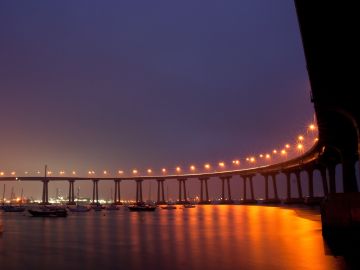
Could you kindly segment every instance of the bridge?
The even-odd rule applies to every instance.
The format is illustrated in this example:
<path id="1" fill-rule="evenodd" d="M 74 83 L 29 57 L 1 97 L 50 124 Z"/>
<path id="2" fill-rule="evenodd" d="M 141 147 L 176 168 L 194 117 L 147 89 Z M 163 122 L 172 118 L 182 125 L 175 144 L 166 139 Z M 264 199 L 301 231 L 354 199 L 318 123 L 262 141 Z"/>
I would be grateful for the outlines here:
<path id="1" fill-rule="evenodd" d="M 297 13 L 311 87 L 311 101 L 314 105 L 317 121 L 319 136 L 317 143 L 303 155 L 280 163 L 248 169 L 223 171 L 211 173 L 164 175 L 155 176 L 113 177 L 109 178 L 103 177 L 53 177 L 49 176 L 39 177 L 0 177 L 1 181 L 43 181 L 43 192 L 42 199 L 43 203 L 48 203 L 48 181 L 69 181 L 69 203 L 74 203 L 74 182 L 81 180 L 93 180 L 93 201 L 98 201 L 98 181 L 115 181 L 115 202 L 120 204 L 120 182 L 124 180 L 131 180 L 136 182 L 136 202 L 142 202 L 142 181 L 155 180 L 158 184 L 158 190 L 157 199 L 158 203 L 164 203 L 164 181 L 176 178 L 179 183 L 179 203 L 186 203 L 187 198 L 186 189 L 186 180 L 191 179 L 200 179 L 200 203 L 209 203 L 208 188 L 208 181 L 210 177 L 217 177 L 221 179 L 222 187 L 221 197 L 224 203 L 230 203 L 232 199 L 231 195 L 230 178 L 238 175 L 242 178 L 244 187 L 243 203 L 253 203 L 255 199 L 253 185 L 253 176 L 259 174 L 264 176 L 265 202 L 278 202 L 279 198 L 277 190 L 276 177 L 279 173 L 285 173 L 287 187 L 286 202 L 298 202 L 303 200 L 301 181 L 301 172 L 306 170 L 308 178 L 308 202 L 315 201 L 313 190 L 313 170 L 320 170 L 325 200 L 322 207 L 322 224 L 331 227 L 335 226 L 346 227 L 360 221 L 360 198 L 356 175 L 355 163 L 359 166 L 360 140 L 360 118 L 359 101 L 354 95 L 359 88 L 360 81 L 358 77 L 355 58 L 359 45 L 356 37 L 359 31 L 357 22 L 358 10 L 354 3 L 327 2 L 295 0 L 295 4 Z M 335 169 L 339 164 L 342 168 L 343 194 L 337 191 L 335 179 Z M 291 183 L 290 178 L 293 173 L 296 177 L 298 196 L 293 198 L 291 192 Z M 273 181 L 274 198 L 269 198 L 269 178 Z M 250 189 L 250 197 L 247 196 L 247 182 Z M 341 20 L 336 19 L 341 14 Z"/>
<path id="2" fill-rule="evenodd" d="M 221 203 L 228 204 L 233 202 L 230 179 L 239 175 L 243 183 L 243 193 L 241 201 L 242 204 L 257 204 L 253 182 L 254 175 L 262 175 L 264 179 L 264 189 L 265 197 L 262 203 L 279 203 L 281 202 L 277 186 L 277 175 L 281 173 L 285 174 L 287 189 L 285 203 L 305 203 L 309 204 L 318 203 L 320 198 L 314 197 L 314 190 L 313 175 L 315 170 L 319 170 L 321 175 L 324 197 L 329 193 L 329 180 L 330 180 L 330 191 L 335 193 L 335 170 L 331 170 L 330 179 L 327 177 L 326 168 L 323 164 L 319 163 L 319 158 L 321 151 L 318 144 L 316 144 L 304 154 L 298 157 L 283 162 L 244 169 L 230 170 L 225 170 L 214 172 L 187 173 L 183 174 L 179 173 L 171 175 L 135 175 L 130 177 L 93 177 L 91 170 L 88 177 L 72 176 L 52 176 L 48 174 L 46 169 L 44 177 L 36 176 L 4 176 L 0 177 L 0 181 L 39 181 L 43 182 L 42 203 L 45 204 L 49 203 L 48 190 L 48 185 L 50 181 L 69 181 L 68 205 L 75 204 L 74 187 L 75 181 L 93 181 L 92 203 L 98 203 L 99 199 L 99 190 L 98 185 L 99 181 L 113 181 L 115 186 L 114 191 L 114 204 L 121 204 L 121 192 L 120 185 L 122 181 L 134 181 L 136 184 L 136 203 L 143 203 L 143 198 L 142 183 L 145 181 L 157 181 L 157 204 L 166 204 L 164 192 L 164 182 L 168 180 L 177 180 L 179 185 L 178 192 L 178 204 L 188 203 L 188 199 L 186 185 L 187 180 L 196 179 L 200 180 L 200 204 L 207 204 L 211 203 L 208 190 L 208 182 L 210 178 L 217 178 L 221 180 Z M 304 199 L 301 175 L 301 171 L 306 171 L 308 183 L 307 187 L 309 196 Z M 296 178 L 297 188 L 297 196 L 294 197 L 291 191 L 291 177 L 293 174 Z M 272 180 L 272 186 L 274 197 L 270 199 L 269 192 L 269 181 Z"/>

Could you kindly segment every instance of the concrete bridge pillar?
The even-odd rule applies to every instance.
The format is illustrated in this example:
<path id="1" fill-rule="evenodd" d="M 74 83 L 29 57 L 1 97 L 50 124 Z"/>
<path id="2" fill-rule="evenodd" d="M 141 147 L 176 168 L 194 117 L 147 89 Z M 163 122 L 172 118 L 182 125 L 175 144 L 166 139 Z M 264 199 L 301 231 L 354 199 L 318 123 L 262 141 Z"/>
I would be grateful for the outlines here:
<path id="1" fill-rule="evenodd" d="M 308 178 L 308 194 L 310 198 L 313 198 L 314 196 L 314 190 L 313 177 L 313 173 L 314 169 L 311 167 L 307 168 L 306 170 Z"/>
<path id="2" fill-rule="evenodd" d="M 336 177 L 335 179 L 336 164 L 331 164 L 327 167 L 329 179 L 329 191 L 331 194 L 336 193 Z"/>
<path id="3" fill-rule="evenodd" d="M 43 183 L 42 199 L 42 204 L 49 204 L 48 197 L 48 186 L 49 180 L 46 179 L 42 181 Z"/>
<path id="4" fill-rule="evenodd" d="M 274 197 L 276 198 L 274 198 L 277 202 L 279 199 L 277 187 L 276 177 L 276 173 L 272 173 L 274 174 L 271 174 L 273 185 Z"/>
<path id="5" fill-rule="evenodd" d="M 200 199 L 199 203 L 202 204 L 208 204 L 210 203 L 208 189 L 208 182 L 209 178 L 207 177 L 201 177 L 203 178 L 199 178 L 200 182 Z M 205 198 L 204 196 L 205 194 Z"/>
<path id="6" fill-rule="evenodd" d="M 321 176 L 322 181 L 323 189 L 324 196 L 327 196 L 329 194 L 328 187 L 327 177 L 326 172 L 326 168 L 323 166 L 322 165 L 319 169 Z"/>
<path id="7" fill-rule="evenodd" d="M 285 172 L 286 179 L 287 191 L 287 200 L 290 200 L 291 198 L 291 173 L 289 172 Z"/>
<path id="8" fill-rule="evenodd" d="M 115 185 L 114 198 L 114 204 L 119 205 L 123 204 L 121 202 L 121 195 L 120 190 L 121 192 L 120 186 L 121 180 L 117 179 L 115 180 L 114 181 Z"/>
<path id="9" fill-rule="evenodd" d="M 342 171 L 343 181 L 344 193 L 346 193 L 359 192 L 355 171 L 355 164 L 356 160 L 351 157 L 352 155 L 347 154 L 343 154 L 342 165 Z"/>
<path id="10" fill-rule="evenodd" d="M 143 203 L 143 197 L 142 188 L 142 184 L 143 180 L 142 179 L 138 179 L 134 181 L 136 181 L 136 203 Z"/>
<path id="11" fill-rule="evenodd" d="M 188 179 L 184 178 L 180 178 L 182 179 L 178 179 L 179 185 L 179 194 L 178 203 L 181 204 L 186 203 L 188 202 L 187 197 L 186 184 L 186 180 Z M 183 199 L 182 197 L 183 194 Z"/>
<path id="12" fill-rule="evenodd" d="M 263 176 L 264 176 L 265 184 L 265 198 L 263 202 L 268 204 L 271 203 L 280 203 L 278 196 L 276 181 L 276 173 L 264 173 Z M 273 187 L 274 194 L 274 198 L 270 198 L 269 193 L 269 176 L 271 176 Z"/>
<path id="13" fill-rule="evenodd" d="M 74 184 L 75 180 L 69 180 L 69 188 L 68 201 L 68 205 L 74 205 L 75 203 L 74 187 Z"/>
<path id="14" fill-rule="evenodd" d="M 242 203 L 245 204 L 254 204 L 258 202 L 255 200 L 253 184 L 253 176 L 255 175 L 242 175 L 241 177 L 243 180 L 243 194 Z M 247 197 L 247 180 L 249 180 L 250 188 L 250 194 L 251 198 L 249 200 Z"/>
<path id="15" fill-rule="evenodd" d="M 302 199 L 303 197 L 302 189 L 301 180 L 301 174 L 300 176 L 301 171 L 300 170 L 296 170 L 294 173 L 296 177 L 297 186 L 298 192 L 298 199 Z"/>
<path id="16" fill-rule="evenodd" d="M 250 188 L 251 200 L 255 201 L 254 191 L 253 184 L 253 175 L 250 175 L 249 178 Z"/>
<path id="17" fill-rule="evenodd" d="M 268 201 L 269 199 L 269 190 L 268 185 L 269 175 L 267 174 L 263 174 L 265 182 L 265 201 Z"/>
<path id="18" fill-rule="evenodd" d="M 94 179 L 96 180 L 93 180 L 93 193 L 92 204 L 98 203 L 99 201 L 98 188 L 98 184 L 99 180 L 98 179 Z"/>
<path id="19" fill-rule="evenodd" d="M 222 184 L 222 196 L 221 203 L 233 203 L 231 195 L 231 189 L 230 182 L 231 176 L 224 176 L 220 177 Z M 224 194 L 226 193 L 225 189 L 227 189 L 227 196 Z M 226 185 L 225 187 L 225 183 L 226 181 Z"/>
<path id="20" fill-rule="evenodd" d="M 247 186 L 246 184 L 247 180 L 247 176 L 241 176 L 243 180 L 243 201 L 246 201 L 247 199 Z"/>
<path id="21" fill-rule="evenodd" d="M 166 203 L 165 199 L 164 190 L 164 181 L 166 180 L 162 179 L 157 179 L 157 204 L 164 204 Z"/>

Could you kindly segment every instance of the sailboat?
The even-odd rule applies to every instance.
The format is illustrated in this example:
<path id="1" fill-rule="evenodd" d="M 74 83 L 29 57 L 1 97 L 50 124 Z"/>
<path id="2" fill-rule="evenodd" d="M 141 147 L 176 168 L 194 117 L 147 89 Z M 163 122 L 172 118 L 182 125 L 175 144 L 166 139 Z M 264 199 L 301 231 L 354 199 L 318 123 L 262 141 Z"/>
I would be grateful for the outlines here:
<path id="1" fill-rule="evenodd" d="M 11 193 L 11 194 L 10 205 L 4 205 L 2 206 L 2 210 L 5 212 L 23 212 L 25 211 L 25 207 L 20 204 L 21 205 L 15 205 L 11 204 L 11 202 L 15 201 L 15 195 L 14 188 L 12 188 Z M 5 186 L 4 189 L 5 191 Z"/>

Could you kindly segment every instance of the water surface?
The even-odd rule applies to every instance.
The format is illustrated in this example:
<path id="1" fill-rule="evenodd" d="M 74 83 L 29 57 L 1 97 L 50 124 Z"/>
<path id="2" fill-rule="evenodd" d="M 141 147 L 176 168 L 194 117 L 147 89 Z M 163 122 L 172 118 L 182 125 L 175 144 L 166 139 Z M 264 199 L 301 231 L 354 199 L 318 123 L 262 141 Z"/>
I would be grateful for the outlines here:
<path id="1" fill-rule="evenodd" d="M 292 208 L 257 206 L 224 205 L 206 205 L 188 209 L 165 210 L 157 209 L 154 213 L 129 212 L 125 207 L 118 211 L 111 211 L 80 213 L 69 213 L 68 218 L 34 218 L 25 213 L 0 213 L 0 219 L 6 231 L 0 236 L 0 261 L 1 269 L 162 269 L 225 269 L 277 269 L 307 269 L 312 270 L 347 269 L 345 259 L 340 256 L 334 257 L 324 242 L 321 232 L 320 216 L 318 211 L 304 208 Z"/>

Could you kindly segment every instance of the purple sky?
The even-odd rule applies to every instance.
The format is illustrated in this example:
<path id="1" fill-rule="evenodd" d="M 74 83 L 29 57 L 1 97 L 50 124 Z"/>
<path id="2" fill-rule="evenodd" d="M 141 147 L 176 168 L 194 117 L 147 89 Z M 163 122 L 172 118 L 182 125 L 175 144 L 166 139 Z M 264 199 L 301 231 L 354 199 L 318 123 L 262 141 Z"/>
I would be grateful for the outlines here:
<path id="1" fill-rule="evenodd" d="M 0 152 L 0 171 L 35 171 L 47 164 L 54 171 L 75 169 L 84 175 L 90 169 L 97 171 L 108 170 L 112 172 L 121 169 L 129 172 L 133 167 L 143 171 L 149 167 L 157 171 L 163 167 L 171 169 L 178 165 L 216 163 L 268 151 L 294 139 L 313 118 L 313 107 L 310 101 L 310 89 L 294 4 L 290 1 L 247 0 L 243 1 L 88 1 L 0 1 L 0 8 Z M 17 184 L 13 184 L 18 191 L 23 185 L 26 194 L 38 197 L 41 191 L 40 184 Z M 134 183 L 124 185 L 124 196 L 133 196 Z M 67 184 L 52 184 L 51 196 L 56 185 L 66 191 Z M 84 195 L 90 194 L 90 183 L 83 185 Z M 110 185 L 102 190 L 104 196 L 109 193 Z"/>

